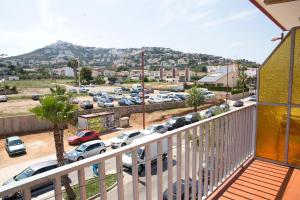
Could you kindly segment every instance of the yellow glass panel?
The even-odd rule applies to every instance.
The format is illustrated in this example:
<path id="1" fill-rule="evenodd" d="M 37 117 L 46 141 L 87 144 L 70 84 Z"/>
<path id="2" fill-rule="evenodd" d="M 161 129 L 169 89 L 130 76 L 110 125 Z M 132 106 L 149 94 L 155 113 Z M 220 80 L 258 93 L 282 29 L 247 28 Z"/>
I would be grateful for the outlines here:
<path id="1" fill-rule="evenodd" d="M 260 71 L 259 94 L 259 102 L 283 103 L 287 103 L 288 99 L 288 82 L 289 78 L 290 56 L 290 46 L 291 40 L 289 35 L 269 59 L 262 67 Z"/>
<path id="2" fill-rule="evenodd" d="M 298 29 L 296 30 L 295 41 L 294 58 L 294 62 L 293 77 L 292 95 L 292 103 L 295 104 L 300 104 L 300 29 Z"/>
<path id="3" fill-rule="evenodd" d="M 279 106 L 272 106 L 258 105 L 258 120 L 257 137 L 256 152 L 258 157 L 261 157 L 279 161 L 284 161 L 284 153 L 286 125 L 286 121 L 287 107 Z"/>
<path id="4" fill-rule="evenodd" d="M 291 164 L 295 165 L 300 166 L 300 108 L 292 108 L 291 113 L 290 127 L 289 138 L 289 145 L 288 162 Z"/>

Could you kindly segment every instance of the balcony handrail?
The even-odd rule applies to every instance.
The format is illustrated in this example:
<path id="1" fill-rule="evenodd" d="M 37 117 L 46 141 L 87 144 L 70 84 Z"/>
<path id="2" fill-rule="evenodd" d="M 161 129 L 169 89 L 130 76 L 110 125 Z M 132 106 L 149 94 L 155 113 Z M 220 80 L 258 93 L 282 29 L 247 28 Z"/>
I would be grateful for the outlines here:
<path id="1" fill-rule="evenodd" d="M 0 197 L 11 194 L 16 192 L 21 191 L 34 186 L 46 180 L 52 180 L 56 177 L 60 177 L 69 173 L 76 171 L 80 168 L 90 167 L 92 165 L 115 157 L 118 155 L 128 152 L 133 151 L 133 150 L 169 137 L 185 131 L 191 130 L 194 128 L 215 120 L 252 107 L 256 107 L 256 104 L 250 104 L 234 110 L 226 112 L 210 118 L 202 120 L 198 122 L 167 132 L 156 137 L 146 142 L 138 142 L 134 144 L 127 145 L 121 148 L 112 150 L 104 153 L 100 155 L 98 155 L 66 165 L 60 167 L 25 179 L 0 187 Z"/>

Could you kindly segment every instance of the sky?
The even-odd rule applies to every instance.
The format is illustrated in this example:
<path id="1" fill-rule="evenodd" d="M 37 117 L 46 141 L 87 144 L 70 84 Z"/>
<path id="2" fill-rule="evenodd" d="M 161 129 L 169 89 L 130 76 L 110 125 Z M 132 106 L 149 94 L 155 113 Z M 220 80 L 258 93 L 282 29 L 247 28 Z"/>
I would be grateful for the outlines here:
<path id="1" fill-rule="evenodd" d="M 166 47 L 185 52 L 211 54 L 228 58 L 239 59 L 243 58 L 262 63 L 278 43 L 270 41 L 272 37 L 280 36 L 281 31 L 278 27 L 247 0 L 126 0 L 19 0 L 1 0 L 0 5 L 0 52 L 12 56 L 30 52 L 60 40 L 80 45 L 87 46 L 113 48 L 122 48 L 150 46 Z"/>

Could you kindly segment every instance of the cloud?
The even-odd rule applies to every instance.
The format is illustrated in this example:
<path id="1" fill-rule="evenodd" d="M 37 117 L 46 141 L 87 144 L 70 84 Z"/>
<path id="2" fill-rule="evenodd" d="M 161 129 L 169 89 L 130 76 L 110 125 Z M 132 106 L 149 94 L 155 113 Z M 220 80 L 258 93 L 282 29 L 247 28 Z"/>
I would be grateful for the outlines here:
<path id="1" fill-rule="evenodd" d="M 203 22 L 203 26 L 210 27 L 215 27 L 220 26 L 227 23 L 231 22 L 238 21 L 246 19 L 252 19 L 258 12 L 258 10 L 254 9 L 256 10 L 250 9 L 252 10 L 248 10 L 235 13 L 223 18 L 215 19 L 208 21 L 207 20 L 204 24 Z"/>

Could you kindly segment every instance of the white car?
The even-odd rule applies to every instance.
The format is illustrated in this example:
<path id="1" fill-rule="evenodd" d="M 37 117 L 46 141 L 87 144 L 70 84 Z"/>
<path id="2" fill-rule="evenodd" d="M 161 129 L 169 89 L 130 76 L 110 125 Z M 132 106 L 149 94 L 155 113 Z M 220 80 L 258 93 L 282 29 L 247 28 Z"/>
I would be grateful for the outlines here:
<path id="1" fill-rule="evenodd" d="M 87 142 L 86 142 L 82 144 L 73 150 L 72 150 L 68 152 L 64 155 L 65 160 L 73 162 L 80 160 L 106 152 L 106 147 L 104 143 L 100 140 L 95 140 Z"/>
<path id="2" fill-rule="evenodd" d="M 138 138 L 140 138 L 144 136 L 139 130 L 134 130 L 130 131 L 122 133 L 118 136 L 111 139 L 111 147 L 114 149 L 125 146 L 132 143 L 132 141 Z"/>
<path id="3" fill-rule="evenodd" d="M 5 95 L 0 95 L 0 102 L 7 102 L 7 96 Z"/>
<path id="4" fill-rule="evenodd" d="M 160 99 L 155 97 L 150 97 L 148 100 L 148 101 L 150 104 L 155 103 L 160 103 L 164 102 Z"/>
<path id="5" fill-rule="evenodd" d="M 167 95 L 165 94 L 159 94 L 158 93 L 157 98 L 162 100 L 162 102 L 171 102 L 174 100 Z"/>

